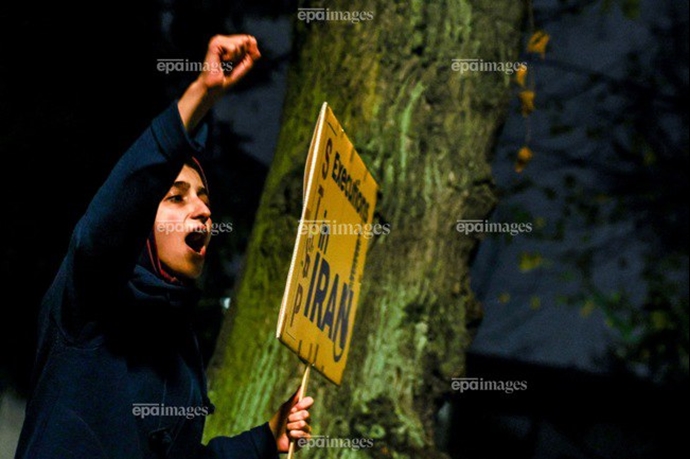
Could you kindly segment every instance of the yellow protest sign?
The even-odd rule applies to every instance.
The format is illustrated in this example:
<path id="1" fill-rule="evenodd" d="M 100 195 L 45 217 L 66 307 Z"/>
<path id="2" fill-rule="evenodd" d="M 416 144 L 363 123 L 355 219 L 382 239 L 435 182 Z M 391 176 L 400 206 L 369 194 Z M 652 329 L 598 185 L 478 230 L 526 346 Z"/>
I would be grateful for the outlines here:
<path id="1" fill-rule="evenodd" d="M 329 107 L 325 102 L 320 113 L 312 139 L 305 169 L 304 184 L 304 203 L 295 246 L 282 302 L 277 331 L 277 338 L 333 383 L 340 385 L 349 352 L 369 240 L 376 234 L 388 234 L 389 228 L 372 224 L 376 201 L 378 186 Z"/>

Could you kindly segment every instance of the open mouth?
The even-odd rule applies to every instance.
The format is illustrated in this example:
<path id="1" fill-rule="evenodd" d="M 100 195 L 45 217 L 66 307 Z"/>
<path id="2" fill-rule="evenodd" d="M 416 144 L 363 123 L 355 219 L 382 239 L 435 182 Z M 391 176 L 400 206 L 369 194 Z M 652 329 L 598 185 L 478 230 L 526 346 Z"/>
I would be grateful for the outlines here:
<path id="1" fill-rule="evenodd" d="M 203 253 L 206 242 L 208 232 L 204 229 L 202 230 L 195 230 L 189 233 L 185 238 L 185 243 L 195 252 L 201 254 Z"/>

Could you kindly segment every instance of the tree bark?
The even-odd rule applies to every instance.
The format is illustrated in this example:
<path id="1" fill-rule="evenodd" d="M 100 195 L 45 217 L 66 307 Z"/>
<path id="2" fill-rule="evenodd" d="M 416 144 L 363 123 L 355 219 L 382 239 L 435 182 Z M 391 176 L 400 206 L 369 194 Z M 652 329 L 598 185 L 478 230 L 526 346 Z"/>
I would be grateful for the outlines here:
<path id="1" fill-rule="evenodd" d="M 480 59 L 497 62 L 517 60 L 524 3 L 516 0 L 442 0 L 431 2 L 397 0 L 388 2 L 332 0 L 327 5 L 330 11 L 373 11 L 375 19 L 354 24 L 343 22 L 298 22 L 296 17 L 295 53 L 288 80 L 288 93 L 276 155 L 269 173 L 247 253 L 246 264 L 231 309 L 223 325 L 209 373 L 211 397 L 219 410 L 208 421 L 206 437 L 236 433 L 265 421 L 298 386 L 302 370 L 298 358 L 277 342 L 274 333 L 301 210 L 303 169 L 312 132 L 322 102 L 328 102 L 382 188 L 377 210 L 380 222 L 391 224 L 391 234 L 371 240 L 349 360 L 340 389 L 314 374 L 308 393 L 318 401 L 312 412 L 314 433 L 335 438 L 373 438 L 375 447 L 357 451 L 349 449 L 311 449 L 300 454 L 310 458 L 446 458 L 434 446 L 435 415 L 445 394 L 451 392 L 451 378 L 464 375 L 465 352 L 481 317 L 481 308 L 470 289 L 469 263 L 478 239 L 455 232 L 457 219 L 485 219 L 496 202 L 489 161 L 498 128 L 506 115 L 510 93 L 510 76 L 497 72 L 459 73 L 451 69 L 452 59 Z M 301 2 L 303 7 L 321 7 L 313 2 Z"/>

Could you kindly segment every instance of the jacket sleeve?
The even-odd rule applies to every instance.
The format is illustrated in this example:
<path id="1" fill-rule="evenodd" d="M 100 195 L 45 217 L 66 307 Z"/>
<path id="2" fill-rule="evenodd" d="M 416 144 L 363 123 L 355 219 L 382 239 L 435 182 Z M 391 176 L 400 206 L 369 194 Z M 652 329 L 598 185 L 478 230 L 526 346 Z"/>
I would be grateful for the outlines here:
<path id="1" fill-rule="evenodd" d="M 72 297 L 68 303 L 73 307 L 79 309 L 90 303 L 98 304 L 93 297 L 104 298 L 114 297 L 117 290 L 127 282 L 142 251 L 148 236 L 152 231 L 159 202 L 172 185 L 185 161 L 202 150 L 207 126 L 202 125 L 193 139 L 188 135 L 183 125 L 175 102 L 159 115 L 121 158 L 95 196 L 73 232 L 68 257 L 72 257 L 70 274 L 73 278 L 68 293 Z M 70 311 L 71 315 L 85 313 L 78 310 Z"/>
<path id="2" fill-rule="evenodd" d="M 233 437 L 214 437 L 204 448 L 204 458 L 213 459 L 279 459 L 276 443 L 273 435 L 267 423 L 238 435 Z"/>

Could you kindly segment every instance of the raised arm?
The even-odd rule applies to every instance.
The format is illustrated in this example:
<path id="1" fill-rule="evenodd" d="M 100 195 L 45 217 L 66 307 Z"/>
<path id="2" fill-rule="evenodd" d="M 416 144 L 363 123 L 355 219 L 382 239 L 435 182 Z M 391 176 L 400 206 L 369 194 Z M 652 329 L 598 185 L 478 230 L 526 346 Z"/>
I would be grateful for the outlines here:
<path id="1" fill-rule="evenodd" d="M 255 38 L 247 35 L 232 36 L 215 36 L 209 43 L 203 71 L 178 101 L 153 120 L 150 126 L 121 158 L 90 204 L 74 231 L 69 256 L 73 257 L 72 266 L 74 305 L 89 301 L 94 293 L 101 298 L 111 297 L 115 289 L 128 279 L 152 229 L 158 205 L 170 187 L 185 162 L 202 149 L 206 130 L 198 124 L 216 101 L 248 72 L 260 56 Z"/>

